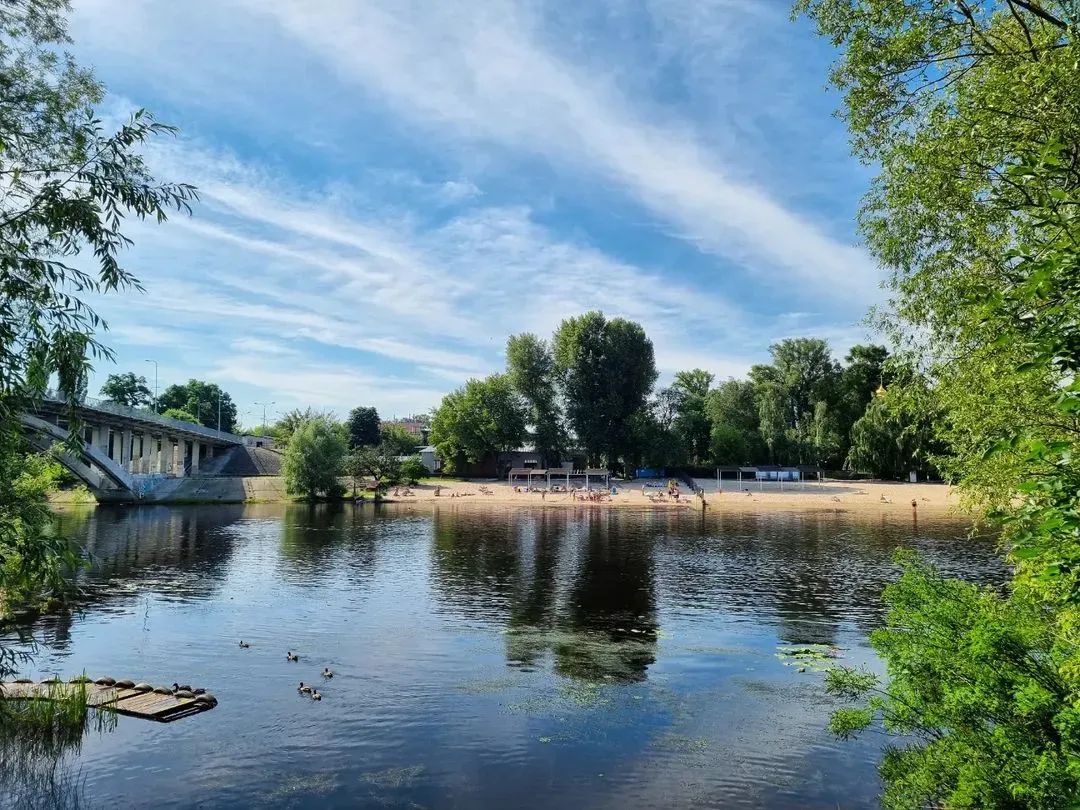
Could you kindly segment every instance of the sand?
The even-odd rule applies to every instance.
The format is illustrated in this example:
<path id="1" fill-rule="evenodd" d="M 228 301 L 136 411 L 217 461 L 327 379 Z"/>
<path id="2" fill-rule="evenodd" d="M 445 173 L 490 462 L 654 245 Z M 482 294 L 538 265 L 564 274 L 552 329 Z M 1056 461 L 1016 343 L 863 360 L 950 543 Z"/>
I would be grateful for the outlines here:
<path id="1" fill-rule="evenodd" d="M 910 513 L 913 509 L 933 514 L 960 513 L 959 499 L 947 484 L 916 484 L 878 481 L 809 483 L 797 485 L 770 482 L 763 484 L 744 482 L 740 491 L 736 482 L 724 482 L 724 491 L 717 494 L 715 482 L 703 482 L 707 511 L 803 511 L 812 510 L 878 513 Z M 602 502 L 583 501 L 566 493 L 516 491 L 504 481 L 445 481 L 440 484 L 440 496 L 435 496 L 435 485 L 429 483 L 411 488 L 411 495 L 391 489 L 388 498 L 394 502 L 470 506 L 475 505 L 569 507 L 596 506 L 606 508 L 701 509 L 701 500 L 695 496 L 684 494 L 678 503 L 668 499 L 659 502 L 655 497 L 662 489 L 648 488 L 643 495 L 641 482 L 632 482 L 625 486 L 615 483 L 620 493 Z"/>

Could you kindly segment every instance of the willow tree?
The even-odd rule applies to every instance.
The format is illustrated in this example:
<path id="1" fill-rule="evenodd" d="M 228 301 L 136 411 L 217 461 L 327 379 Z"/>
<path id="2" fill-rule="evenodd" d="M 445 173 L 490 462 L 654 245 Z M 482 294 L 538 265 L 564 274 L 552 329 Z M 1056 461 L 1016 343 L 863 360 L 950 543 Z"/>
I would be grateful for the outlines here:
<path id="1" fill-rule="evenodd" d="M 64 0 L 6 0 L 0 4 L 0 270 L 0 464 L 4 486 L 0 487 L 0 592 L 44 595 L 62 586 L 65 564 L 74 561 L 62 539 L 51 535 L 42 516 L 44 494 L 36 461 L 26 461 L 17 419 L 18 413 L 41 394 L 53 376 L 72 403 L 84 388 L 91 359 L 112 356 L 99 337 L 105 325 L 88 300 L 97 295 L 140 289 L 136 277 L 120 262 L 120 251 L 131 242 L 122 229 L 130 217 L 165 220 L 168 210 L 187 211 L 196 194 L 190 185 L 156 182 L 139 153 L 140 146 L 153 137 L 176 132 L 141 110 L 116 131 L 110 132 L 92 110 L 105 96 L 102 84 L 61 50 L 68 42 L 65 16 L 69 6 Z"/>

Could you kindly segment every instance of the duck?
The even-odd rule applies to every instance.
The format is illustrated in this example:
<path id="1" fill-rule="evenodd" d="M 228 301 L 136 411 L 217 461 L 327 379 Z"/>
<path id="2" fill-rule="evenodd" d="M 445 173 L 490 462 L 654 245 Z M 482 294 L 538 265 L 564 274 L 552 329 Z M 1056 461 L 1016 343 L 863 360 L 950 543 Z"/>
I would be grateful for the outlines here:
<path id="1" fill-rule="evenodd" d="M 311 695 L 312 700 L 317 701 L 321 701 L 322 695 L 316 690 L 312 690 Z"/>
<path id="2" fill-rule="evenodd" d="M 333 671 L 329 667 L 325 667 L 322 676 L 325 678 L 332 678 L 334 675 Z"/>
<path id="3" fill-rule="evenodd" d="M 305 685 L 303 681 L 300 681 L 297 691 L 301 693 L 310 694 L 313 692 L 312 687 Z"/>
<path id="4" fill-rule="evenodd" d="M 239 647 L 245 649 L 250 647 L 250 644 L 240 639 L 239 643 Z"/>
<path id="5" fill-rule="evenodd" d="M 287 651 L 287 661 L 294 662 L 299 662 L 299 656 L 291 651 Z"/>
<path id="6" fill-rule="evenodd" d="M 175 682 L 174 681 L 172 688 L 174 692 L 179 691 L 192 691 L 191 685 L 181 685 Z"/>

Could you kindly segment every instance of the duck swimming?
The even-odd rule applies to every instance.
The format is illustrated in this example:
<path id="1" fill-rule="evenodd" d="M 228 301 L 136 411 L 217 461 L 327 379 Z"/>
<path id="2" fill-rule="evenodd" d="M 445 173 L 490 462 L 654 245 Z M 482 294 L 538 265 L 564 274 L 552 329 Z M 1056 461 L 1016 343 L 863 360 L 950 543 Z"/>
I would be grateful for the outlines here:
<path id="1" fill-rule="evenodd" d="M 250 644 L 242 640 L 240 640 L 239 645 L 240 648 L 245 648 L 245 649 L 250 647 Z"/>
<path id="2" fill-rule="evenodd" d="M 327 666 L 321 675 L 325 678 L 331 678 L 335 675 Z"/>
<path id="3" fill-rule="evenodd" d="M 312 700 L 317 701 L 321 701 L 322 695 L 315 690 L 313 690 L 311 694 Z"/>
<path id="4" fill-rule="evenodd" d="M 301 693 L 310 694 L 312 693 L 312 687 L 305 685 L 303 681 L 300 681 L 297 691 Z"/>
<path id="5" fill-rule="evenodd" d="M 295 662 L 299 662 L 299 656 L 291 651 L 287 651 L 287 661 Z"/>

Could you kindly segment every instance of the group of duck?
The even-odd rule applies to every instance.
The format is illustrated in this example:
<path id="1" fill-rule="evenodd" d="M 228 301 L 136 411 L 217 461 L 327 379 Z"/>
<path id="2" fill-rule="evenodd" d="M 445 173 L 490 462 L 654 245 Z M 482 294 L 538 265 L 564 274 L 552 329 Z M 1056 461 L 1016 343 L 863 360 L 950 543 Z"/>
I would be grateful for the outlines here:
<path id="1" fill-rule="evenodd" d="M 315 687 L 300 681 L 296 691 L 300 694 L 308 696 L 314 701 L 321 701 L 322 695 Z M 287 651 L 286 662 L 299 662 L 300 658 L 299 655 L 291 651 Z M 335 673 L 328 667 L 325 666 L 321 676 L 326 680 L 333 678 Z M 240 648 L 248 649 L 250 644 L 242 640 L 239 643 Z"/>

